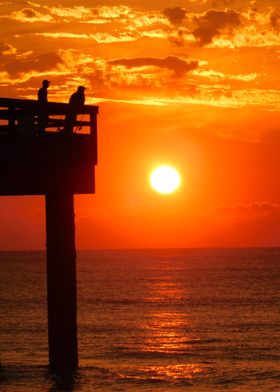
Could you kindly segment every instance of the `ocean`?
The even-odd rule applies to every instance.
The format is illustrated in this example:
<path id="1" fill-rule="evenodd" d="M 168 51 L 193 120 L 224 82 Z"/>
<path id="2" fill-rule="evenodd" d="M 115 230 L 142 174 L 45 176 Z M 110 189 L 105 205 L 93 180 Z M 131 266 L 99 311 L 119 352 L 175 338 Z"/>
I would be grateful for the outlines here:
<path id="1" fill-rule="evenodd" d="M 95 250 L 78 252 L 77 264 L 78 278 L 78 304 L 79 370 L 72 376 L 64 377 L 48 374 L 48 359 L 46 292 L 46 269 L 44 252 L 0 252 L 1 278 L 1 316 L 0 321 L 1 339 L 0 390 L 4 392 L 57 391 L 81 392 L 100 391 L 148 392 L 188 391 L 192 392 L 225 391 L 233 392 L 280 391 L 280 248 L 248 249 Z"/>

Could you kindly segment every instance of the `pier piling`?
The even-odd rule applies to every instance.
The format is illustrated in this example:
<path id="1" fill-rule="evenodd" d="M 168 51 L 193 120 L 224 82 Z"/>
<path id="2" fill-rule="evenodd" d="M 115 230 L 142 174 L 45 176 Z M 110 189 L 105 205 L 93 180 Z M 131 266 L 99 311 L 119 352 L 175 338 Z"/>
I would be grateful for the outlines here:
<path id="1" fill-rule="evenodd" d="M 45 198 L 46 204 L 46 237 L 47 259 L 47 287 L 48 309 L 48 328 L 49 350 L 49 363 L 51 371 L 71 371 L 78 367 L 77 321 L 76 257 L 75 240 L 74 205 L 73 194 L 53 194 L 47 194 Z"/>
<path id="2" fill-rule="evenodd" d="M 50 370 L 55 373 L 66 372 L 73 372 L 78 366 L 77 316 L 76 258 L 75 237 L 74 194 L 95 194 L 95 177 L 94 170 L 97 163 L 97 118 L 98 106 L 83 105 L 75 110 L 75 117 L 73 121 L 72 133 L 65 132 L 67 115 L 74 109 L 67 104 L 52 102 L 47 102 L 43 106 L 37 101 L 6 98 L 0 98 L 0 196 L 45 195 L 46 215 L 47 286 L 48 315 L 49 363 Z M 46 119 L 43 132 L 39 124 L 42 118 Z"/>

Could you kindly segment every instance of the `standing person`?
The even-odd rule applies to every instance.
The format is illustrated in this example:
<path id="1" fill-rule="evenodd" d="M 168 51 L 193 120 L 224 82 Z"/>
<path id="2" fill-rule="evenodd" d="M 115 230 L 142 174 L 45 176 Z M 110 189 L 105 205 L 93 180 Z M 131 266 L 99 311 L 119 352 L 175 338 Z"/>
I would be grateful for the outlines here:
<path id="1" fill-rule="evenodd" d="M 72 94 L 69 100 L 69 111 L 66 116 L 65 119 L 65 131 L 68 135 L 73 133 L 74 122 L 75 123 L 77 117 L 77 113 L 82 106 L 84 105 L 85 101 L 85 97 L 84 90 L 87 89 L 83 86 L 79 86 L 76 92 Z"/>
<path id="2" fill-rule="evenodd" d="M 49 114 L 45 113 L 46 109 L 45 105 L 48 103 L 48 92 L 47 90 L 49 86 L 50 82 L 51 81 L 45 80 L 43 80 L 42 85 L 42 86 L 38 91 L 37 95 L 38 97 L 38 101 L 41 105 L 39 106 L 38 121 L 38 134 L 41 135 L 44 133 L 48 122 L 48 115 Z"/>
<path id="3" fill-rule="evenodd" d="M 42 85 L 42 86 L 38 91 L 38 101 L 41 103 L 47 103 L 48 101 L 48 96 L 47 98 L 48 93 L 47 89 L 48 89 L 50 83 L 51 82 L 47 80 L 43 80 Z"/>

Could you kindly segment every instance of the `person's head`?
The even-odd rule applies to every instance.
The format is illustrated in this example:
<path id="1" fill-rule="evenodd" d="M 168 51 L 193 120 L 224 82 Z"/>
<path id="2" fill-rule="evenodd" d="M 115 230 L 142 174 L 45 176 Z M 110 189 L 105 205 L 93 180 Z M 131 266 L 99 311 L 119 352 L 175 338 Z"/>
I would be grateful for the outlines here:
<path id="1" fill-rule="evenodd" d="M 47 80 L 43 80 L 42 84 L 44 88 L 48 88 L 50 83 L 51 82 Z"/>
<path id="2" fill-rule="evenodd" d="M 77 90 L 79 93 L 83 93 L 84 95 L 84 90 L 87 89 L 83 86 L 79 86 Z"/>

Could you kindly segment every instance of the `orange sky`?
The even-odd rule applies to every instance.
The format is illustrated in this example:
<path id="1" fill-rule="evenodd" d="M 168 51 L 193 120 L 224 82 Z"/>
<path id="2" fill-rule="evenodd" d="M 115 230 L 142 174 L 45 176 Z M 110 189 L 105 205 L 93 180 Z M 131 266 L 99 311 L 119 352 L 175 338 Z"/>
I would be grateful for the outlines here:
<path id="1" fill-rule="evenodd" d="M 86 86 L 86 103 L 100 105 L 99 126 L 99 163 L 96 170 L 96 195 L 76 196 L 76 211 L 77 247 L 82 248 L 182 247 L 237 246 L 280 246 L 280 114 L 279 68 L 280 62 L 280 0 L 241 1 L 237 0 L 174 0 L 86 1 L 63 0 L 59 2 L 37 0 L 31 1 L 1 1 L 0 76 L 0 97 L 34 98 L 43 78 L 50 78 L 49 101 L 67 102 L 70 95 L 80 83 Z M 1 197 L 0 249 L 39 249 L 45 246 L 44 197 Z M 148 178 L 152 169 L 160 163 L 171 163 L 181 172 L 182 186 L 178 192 L 169 196 L 158 195 L 149 187 Z"/>

